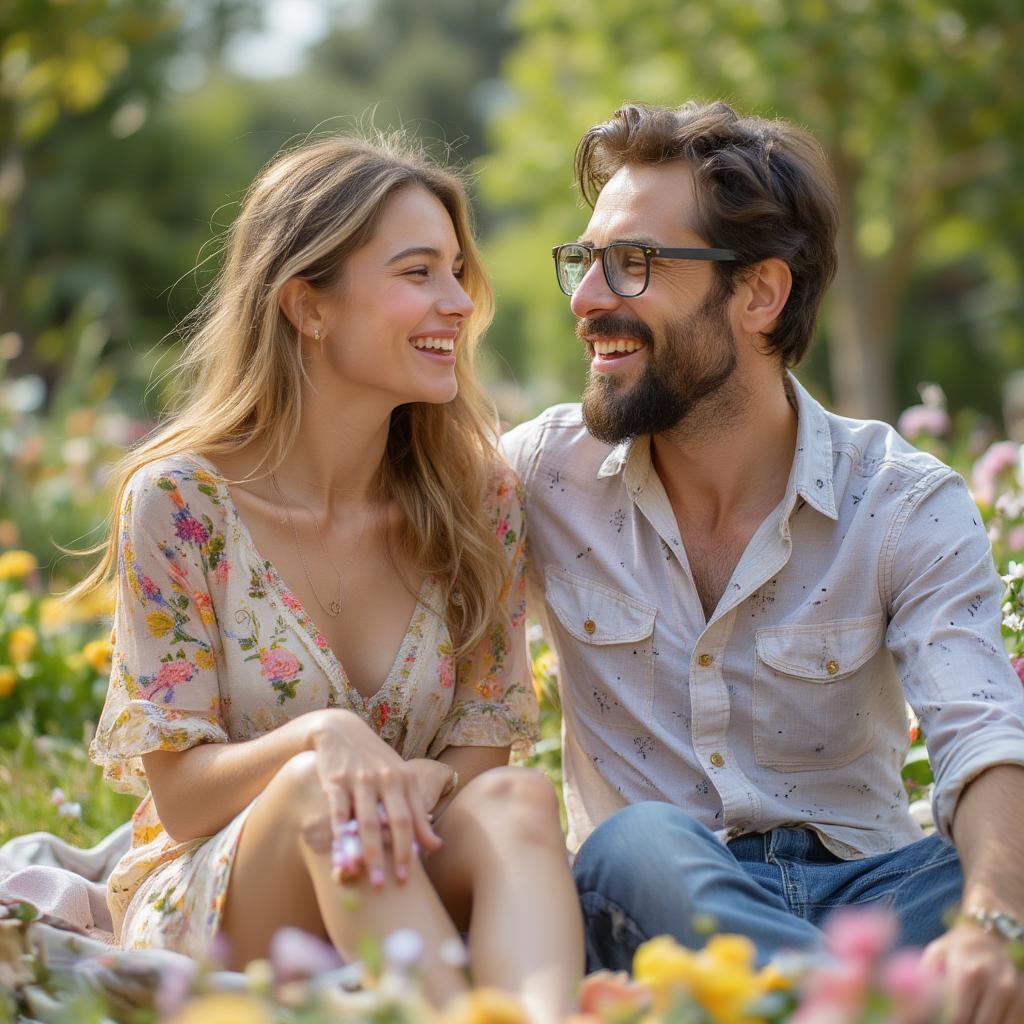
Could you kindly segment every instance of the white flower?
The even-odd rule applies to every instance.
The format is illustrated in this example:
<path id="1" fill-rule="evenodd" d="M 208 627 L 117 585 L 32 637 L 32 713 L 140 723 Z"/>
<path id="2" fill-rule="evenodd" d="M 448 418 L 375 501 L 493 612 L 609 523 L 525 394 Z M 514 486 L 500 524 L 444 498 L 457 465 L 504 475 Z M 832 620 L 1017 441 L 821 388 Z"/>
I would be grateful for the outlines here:
<path id="1" fill-rule="evenodd" d="M 59 806 L 63 804 L 68 800 L 62 788 L 56 787 L 51 791 L 50 798 L 50 802 L 55 806 Z"/>
<path id="2" fill-rule="evenodd" d="M 468 963 L 468 954 L 464 944 L 459 938 L 451 938 L 443 942 L 439 950 L 439 956 L 443 963 L 454 968 L 465 968 Z"/>
<path id="3" fill-rule="evenodd" d="M 82 816 L 82 809 L 79 802 L 63 801 L 57 808 L 58 816 L 80 820 Z"/>
<path id="4" fill-rule="evenodd" d="M 408 970 L 414 967 L 421 961 L 425 951 L 424 940 L 418 932 L 412 929 L 399 929 L 388 936 L 383 945 L 383 956 L 386 963 L 391 966 L 400 970 Z"/>

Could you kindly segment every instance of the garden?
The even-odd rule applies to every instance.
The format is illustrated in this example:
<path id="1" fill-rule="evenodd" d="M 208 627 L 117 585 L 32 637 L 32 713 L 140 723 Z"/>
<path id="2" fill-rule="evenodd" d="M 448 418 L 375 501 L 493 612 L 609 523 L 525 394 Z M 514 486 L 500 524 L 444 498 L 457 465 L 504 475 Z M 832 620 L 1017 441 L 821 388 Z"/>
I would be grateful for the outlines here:
<path id="1" fill-rule="evenodd" d="M 212 281 L 225 229 L 249 180 L 275 150 L 308 136 L 361 126 L 412 128 L 438 154 L 468 168 L 483 253 L 497 292 L 498 312 L 485 344 L 482 372 L 504 422 L 512 425 L 554 402 L 576 400 L 583 377 L 571 316 L 550 272 L 550 245 L 578 235 L 587 216 L 570 191 L 573 147 L 581 132 L 629 97 L 661 104 L 721 95 L 741 109 L 804 123 L 821 141 L 838 175 L 844 225 L 843 268 L 825 304 L 819 338 L 798 376 L 825 405 L 845 414 L 883 419 L 962 473 L 984 518 L 1004 587 L 1003 633 L 1007 654 L 1024 686 L 1024 337 L 1020 284 L 1024 267 L 1024 156 L 1018 66 L 1024 26 L 1018 4 L 979 0 L 955 10 L 938 0 L 898 6 L 878 0 L 797 3 L 651 0 L 637 13 L 617 0 L 324 0 L 136 0 L 17 0 L 0 11 L 0 685 L 0 843 L 39 830 L 90 848 L 129 819 L 138 800 L 111 790 L 85 755 L 105 696 L 111 657 L 111 592 L 68 601 L 109 526 L 110 466 L 156 424 L 176 389 L 168 370 L 183 340 L 176 326 Z M 373 1022 L 400 1024 L 526 1024 L 521 1007 L 500 992 L 476 989 L 441 1013 L 427 1006 L 420 987 L 421 939 L 399 931 L 349 965 L 313 937 L 287 928 L 245 973 L 225 971 L 214 949 L 204 964 L 156 951 L 147 959 L 106 952 L 75 971 L 47 957 L 34 937 L 45 920 L 29 902 L 0 902 L 0 1022 L 171 1024 Z M 631 976 L 594 977 L 582 989 L 577 1024 L 929 1024 L 947 1019 L 940 986 L 912 951 L 895 951 L 893 921 L 882 913 L 834 917 L 828 963 L 789 956 L 759 967 L 747 940 L 708 928 L 705 948 L 691 951 L 662 936 L 639 949 Z M 543 735 L 528 763 L 562 784 L 558 662 L 535 624 L 528 632 Z M 930 830 L 932 777 L 924 738 L 911 714 L 903 779 L 916 821 Z"/>

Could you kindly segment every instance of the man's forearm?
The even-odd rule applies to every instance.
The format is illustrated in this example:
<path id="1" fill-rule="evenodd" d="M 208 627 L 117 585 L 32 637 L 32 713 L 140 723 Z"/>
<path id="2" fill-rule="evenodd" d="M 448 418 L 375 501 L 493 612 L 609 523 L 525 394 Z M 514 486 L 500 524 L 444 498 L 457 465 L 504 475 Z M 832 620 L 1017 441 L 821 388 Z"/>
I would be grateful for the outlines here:
<path id="1" fill-rule="evenodd" d="M 1004 911 L 1024 921 L 1024 874 L 1020 866 L 1024 861 L 1024 765 L 998 765 L 988 769 L 971 781 L 960 797 L 953 822 L 953 837 L 964 872 L 963 910 L 968 913 L 979 911 Z"/>

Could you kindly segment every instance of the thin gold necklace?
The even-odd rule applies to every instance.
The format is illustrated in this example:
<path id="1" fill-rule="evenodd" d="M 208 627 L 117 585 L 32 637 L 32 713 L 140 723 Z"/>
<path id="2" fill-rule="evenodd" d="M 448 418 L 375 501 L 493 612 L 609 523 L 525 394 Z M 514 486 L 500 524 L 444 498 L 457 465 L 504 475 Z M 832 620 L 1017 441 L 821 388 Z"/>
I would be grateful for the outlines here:
<path id="1" fill-rule="evenodd" d="M 291 529 L 302 569 L 313 596 L 322 610 L 333 618 L 341 615 L 342 607 L 343 577 L 335 565 L 322 535 L 315 514 L 299 499 L 301 505 L 309 514 L 313 522 L 317 537 L 328 564 L 336 576 L 338 589 L 337 597 L 328 604 L 323 602 L 314 584 L 306 562 L 298 531 L 281 490 L 275 474 L 271 472 L 269 476 Z M 366 526 L 365 522 L 359 538 L 361 539 Z"/>

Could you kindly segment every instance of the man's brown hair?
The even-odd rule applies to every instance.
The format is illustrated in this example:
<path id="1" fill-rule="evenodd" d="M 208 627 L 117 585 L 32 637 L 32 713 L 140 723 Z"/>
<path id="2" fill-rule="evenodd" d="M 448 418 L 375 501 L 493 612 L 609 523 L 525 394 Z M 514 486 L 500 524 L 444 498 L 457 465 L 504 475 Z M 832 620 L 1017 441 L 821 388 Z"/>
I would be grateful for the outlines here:
<path id="1" fill-rule="evenodd" d="M 725 102 L 705 104 L 689 102 L 675 109 L 629 102 L 618 109 L 609 120 L 589 128 L 575 151 L 576 182 L 585 200 L 593 206 L 602 187 L 622 166 L 684 161 L 696 179 L 697 223 L 691 225 L 711 246 L 736 250 L 739 262 L 716 262 L 713 267 L 725 294 L 731 294 L 738 276 L 753 264 L 775 256 L 790 266 L 793 288 L 773 330 L 764 336 L 787 367 L 800 362 L 812 340 L 820 301 L 835 274 L 838 203 L 834 180 L 821 147 L 808 133 L 784 121 L 741 116 Z"/>

